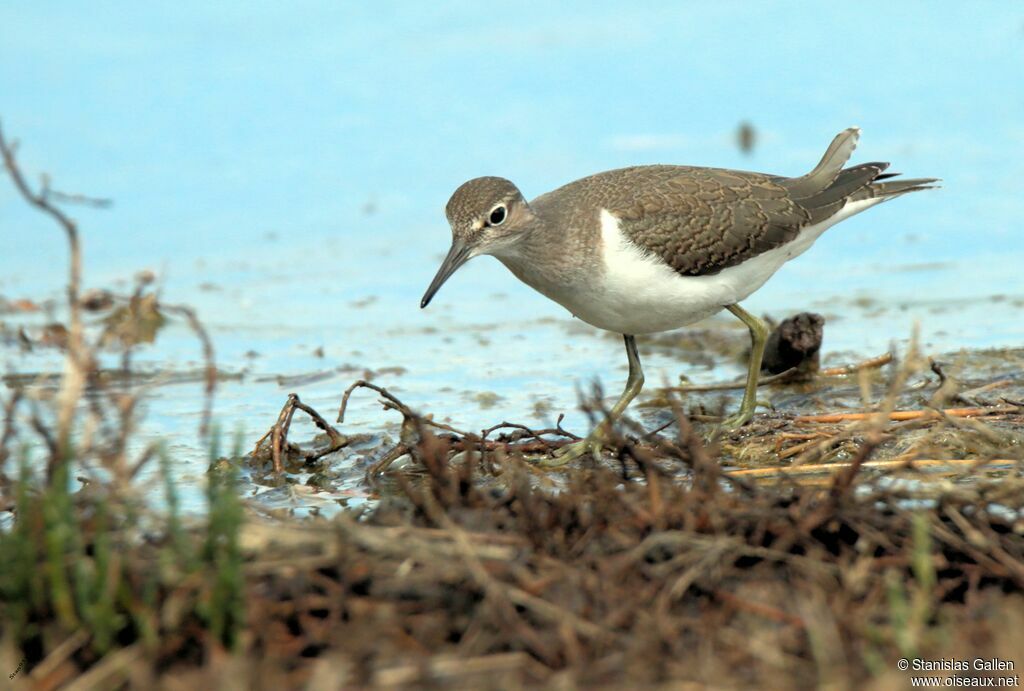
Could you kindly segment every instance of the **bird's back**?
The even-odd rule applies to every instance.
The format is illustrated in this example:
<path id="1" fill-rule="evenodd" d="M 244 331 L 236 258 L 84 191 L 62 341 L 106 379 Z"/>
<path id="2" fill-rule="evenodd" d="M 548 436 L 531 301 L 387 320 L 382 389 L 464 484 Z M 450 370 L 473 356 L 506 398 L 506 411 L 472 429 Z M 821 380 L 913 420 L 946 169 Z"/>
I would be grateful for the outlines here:
<path id="1" fill-rule="evenodd" d="M 638 166 L 607 171 L 577 180 L 535 199 L 531 204 L 556 229 L 591 228 L 602 209 L 617 218 L 621 232 L 641 250 L 657 256 L 679 274 L 690 276 L 711 275 L 793 241 L 805 227 L 816 226 L 839 214 L 849 201 L 873 198 L 886 198 L 928 187 L 933 179 L 879 182 L 893 176 L 882 174 L 888 163 L 869 163 L 843 168 L 856 145 L 859 131 L 854 127 L 837 135 L 816 167 L 804 176 L 792 177 L 716 168 L 664 165 Z"/>

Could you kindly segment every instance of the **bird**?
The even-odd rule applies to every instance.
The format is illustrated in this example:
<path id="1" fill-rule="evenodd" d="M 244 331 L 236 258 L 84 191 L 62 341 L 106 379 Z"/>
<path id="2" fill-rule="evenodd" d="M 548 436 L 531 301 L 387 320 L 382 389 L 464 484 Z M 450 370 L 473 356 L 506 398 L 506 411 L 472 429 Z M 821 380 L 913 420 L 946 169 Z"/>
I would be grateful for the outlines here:
<path id="1" fill-rule="evenodd" d="M 720 429 L 735 430 L 753 419 L 756 403 L 756 390 L 768 329 L 764 321 L 739 306 L 787 262 L 805 252 L 826 229 L 862 211 L 905 194 L 937 187 L 938 178 L 893 179 L 899 174 L 886 173 L 889 163 L 875 162 L 846 166 L 859 140 L 860 129 L 854 126 L 837 134 L 816 166 L 804 176 L 792 177 L 715 168 L 673 165 L 645 165 L 610 170 L 585 177 L 527 201 L 517 186 L 505 178 L 490 176 L 473 178 L 456 188 L 445 208 L 452 235 L 451 246 L 420 302 L 425 309 L 443 284 L 467 261 L 482 254 L 494 256 L 522 281 L 593 326 L 623 335 L 629 370 L 623 392 L 606 416 L 585 438 L 560 448 L 551 463 L 557 466 L 585 455 L 599 456 L 612 426 L 642 389 L 644 378 L 635 336 L 681 328 L 726 309 L 747 326 L 752 344 L 742 402 L 736 414 L 723 420 Z"/>

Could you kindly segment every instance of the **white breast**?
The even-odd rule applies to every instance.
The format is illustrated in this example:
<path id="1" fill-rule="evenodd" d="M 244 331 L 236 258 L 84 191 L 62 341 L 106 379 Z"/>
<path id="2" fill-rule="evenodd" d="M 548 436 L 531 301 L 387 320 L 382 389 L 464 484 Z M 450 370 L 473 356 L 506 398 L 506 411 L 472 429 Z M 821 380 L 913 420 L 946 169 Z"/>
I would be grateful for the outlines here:
<path id="1" fill-rule="evenodd" d="M 643 334 L 679 328 L 714 314 L 725 307 L 743 300 L 763 285 L 785 262 L 802 253 L 830 226 L 883 200 L 870 199 L 846 204 L 838 213 L 823 222 L 806 227 L 793 241 L 712 275 L 691 277 L 680 275 L 655 255 L 637 246 L 621 232 L 618 219 L 605 209 L 600 211 L 603 268 L 603 277 L 590 291 L 581 291 L 561 301 L 578 317 L 600 328 L 627 334 Z"/>

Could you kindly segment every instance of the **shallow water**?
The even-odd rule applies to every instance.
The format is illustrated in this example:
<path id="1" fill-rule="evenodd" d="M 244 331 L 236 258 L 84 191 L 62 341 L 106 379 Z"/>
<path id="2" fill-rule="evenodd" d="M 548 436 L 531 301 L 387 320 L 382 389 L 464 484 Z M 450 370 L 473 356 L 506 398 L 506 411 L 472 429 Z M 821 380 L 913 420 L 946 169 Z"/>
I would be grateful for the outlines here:
<path id="1" fill-rule="evenodd" d="M 443 207 L 451 190 L 468 177 L 495 173 L 511 178 L 530 196 L 594 171 L 638 163 L 673 162 L 800 174 L 811 167 L 836 131 L 855 123 L 865 130 L 855 161 L 890 160 L 905 175 L 943 177 L 944 189 L 900 199 L 838 225 L 747 302 L 748 310 L 780 316 L 811 309 L 827 316 L 825 352 L 843 363 L 905 342 L 916 322 L 927 353 L 1024 343 L 1024 281 L 1021 277 L 1024 158 L 1024 13 L 1012 5 L 907 3 L 851 15 L 848 8 L 797 4 L 622 8 L 610 3 L 553 6 L 549 2 L 485 12 L 470 3 L 327 9 L 308 2 L 258 11 L 245 4 L 191 2 L 166 10 L 106 3 L 0 7 L 0 92 L 11 96 L 0 113 L 6 134 L 22 139 L 21 157 L 28 172 L 49 171 L 60 189 L 114 199 L 111 210 L 73 208 L 85 234 L 87 286 L 108 286 L 144 267 L 157 271 L 165 300 L 194 305 L 214 336 L 219 367 L 242 376 L 219 386 L 216 415 L 225 431 L 242 427 L 249 442 L 271 425 L 292 390 L 331 419 L 344 387 L 368 371 L 409 405 L 463 428 L 479 429 L 506 419 L 547 426 L 566 411 L 566 427 L 582 432 L 586 421 L 575 409 L 577 389 L 599 376 L 611 391 L 626 374 L 621 344 L 572 319 L 563 309 L 529 290 L 489 257 L 474 260 L 451 279 L 426 312 L 417 303 L 449 243 Z M 58 230 L 19 201 L 7 184 L 0 186 L 0 296 L 59 298 L 67 255 Z M 158 434 L 167 438 L 185 485 L 185 505 L 199 506 L 207 454 L 198 442 L 199 384 L 157 386 L 140 443 Z M 649 384 L 674 381 L 682 371 L 698 383 L 739 375 L 739 364 L 713 352 L 695 364 L 658 349 L 642 353 Z M 139 362 L 156 371 L 187 371 L 199 366 L 199 347 L 181 326 L 172 326 Z M 396 434 L 397 418 L 365 391 L 355 396 L 343 430 Z M 7 371 L 35 372 L 55 369 L 55 354 L 4 349 Z M 735 144 L 735 128 L 745 119 L 756 127 L 755 149 L 747 156 Z M 297 415 L 294 433 L 301 440 L 314 430 Z"/>

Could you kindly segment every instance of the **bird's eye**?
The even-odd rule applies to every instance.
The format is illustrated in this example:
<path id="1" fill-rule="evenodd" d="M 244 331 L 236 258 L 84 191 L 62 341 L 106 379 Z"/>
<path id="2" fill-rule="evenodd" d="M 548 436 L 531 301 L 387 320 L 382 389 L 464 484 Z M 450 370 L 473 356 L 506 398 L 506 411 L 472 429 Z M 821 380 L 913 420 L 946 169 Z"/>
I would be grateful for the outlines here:
<path id="1" fill-rule="evenodd" d="M 492 209 L 489 215 L 488 220 L 490 225 L 495 226 L 502 224 L 505 220 L 507 216 L 507 211 L 505 205 L 500 205 Z"/>

